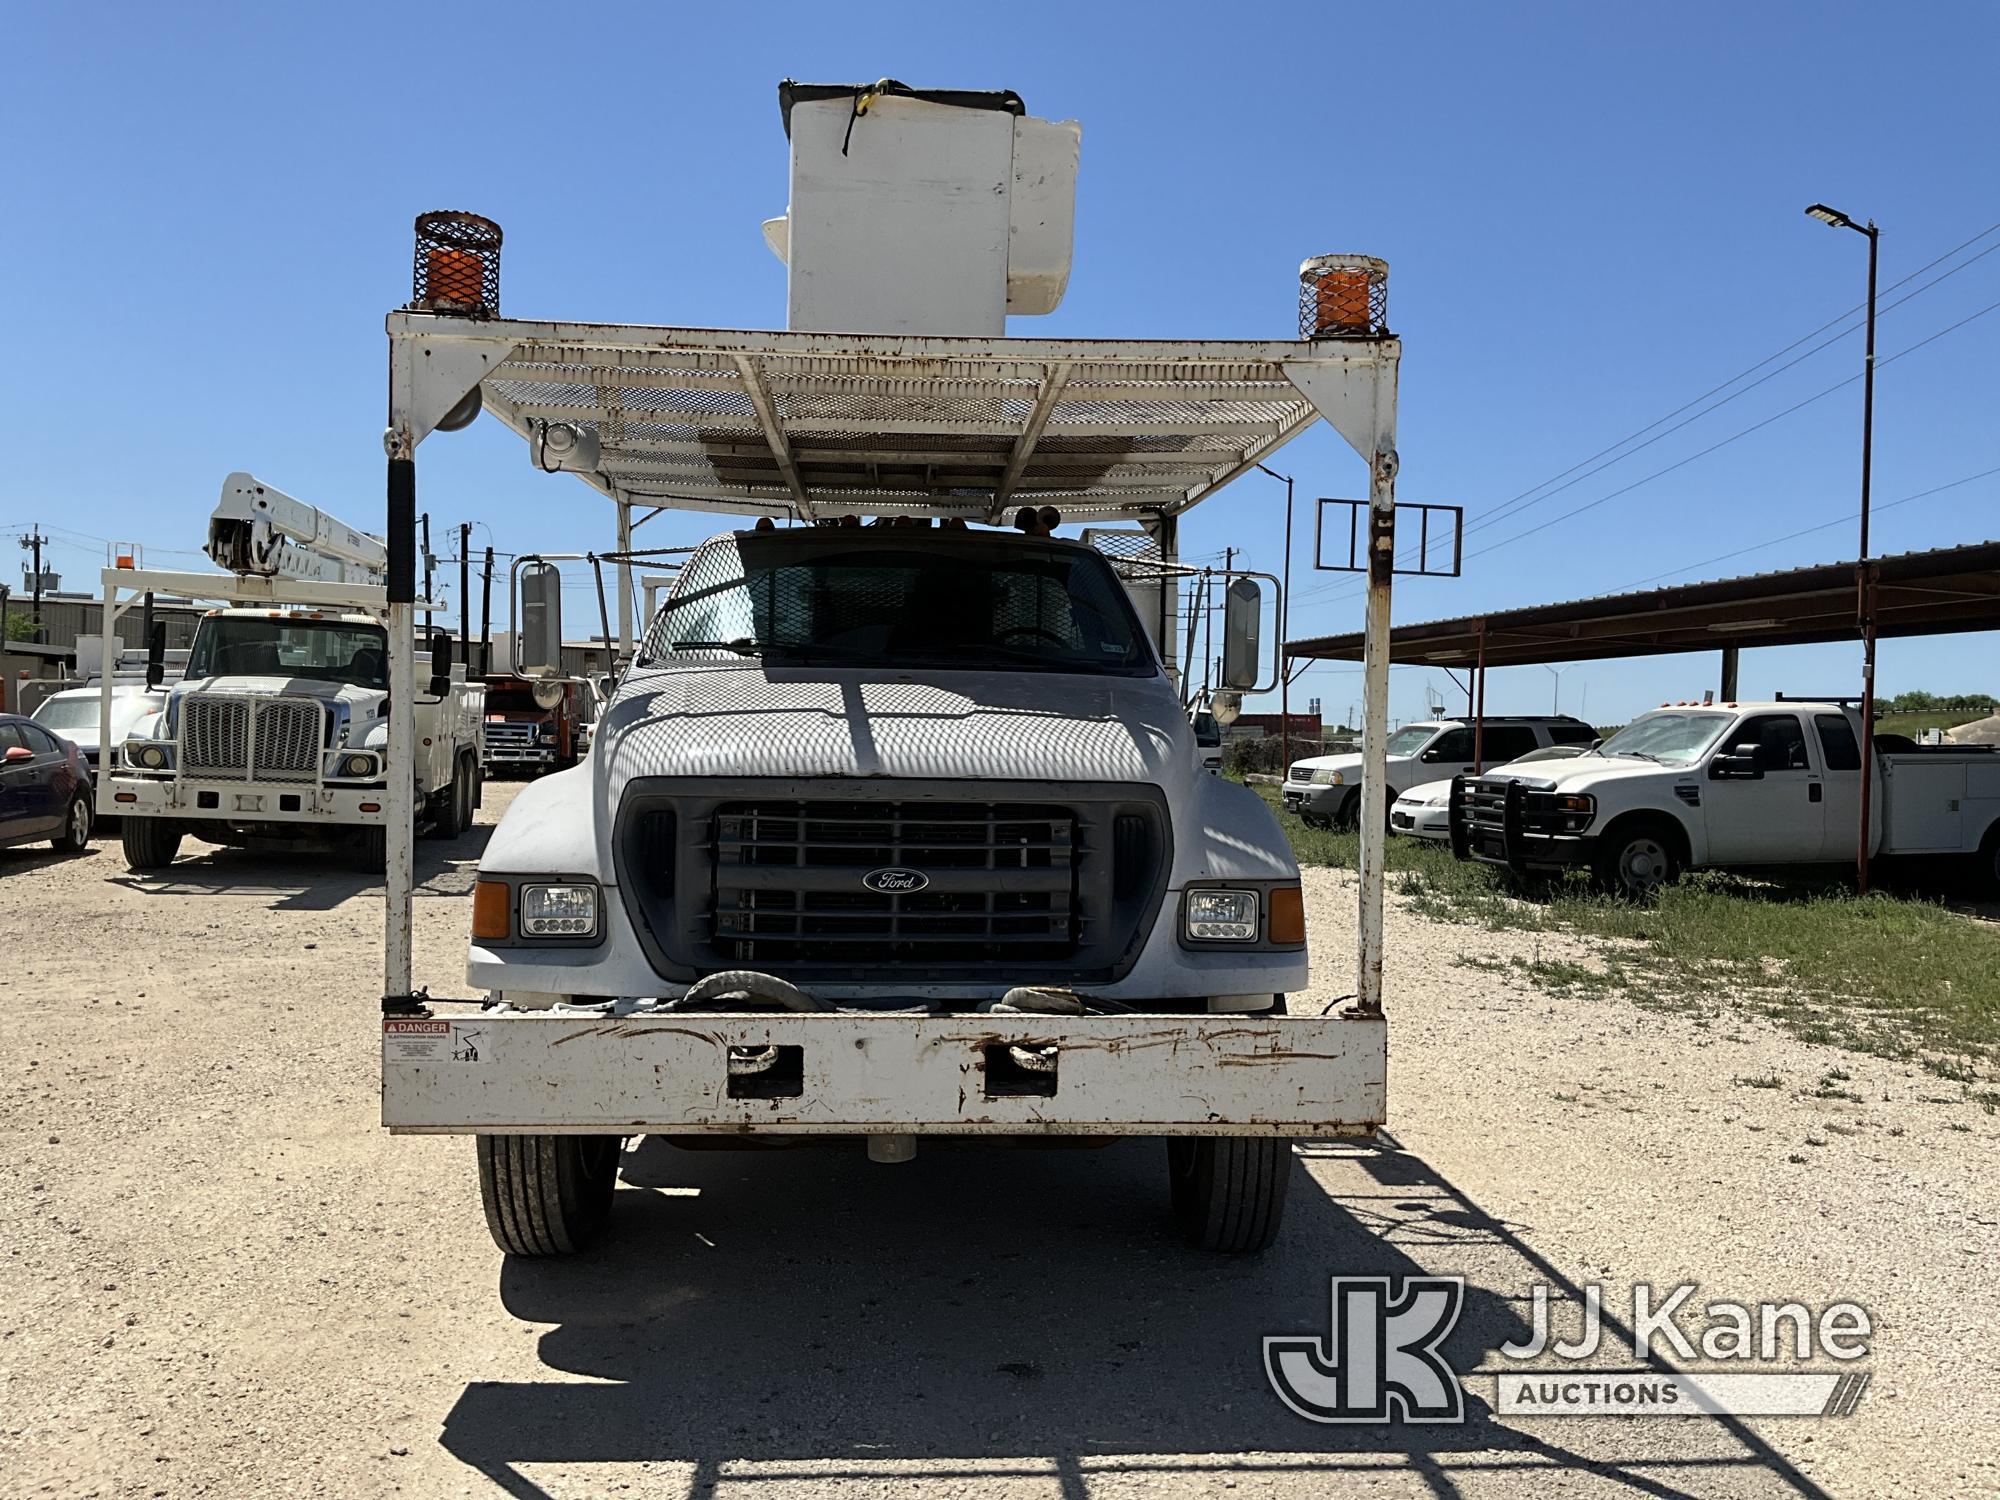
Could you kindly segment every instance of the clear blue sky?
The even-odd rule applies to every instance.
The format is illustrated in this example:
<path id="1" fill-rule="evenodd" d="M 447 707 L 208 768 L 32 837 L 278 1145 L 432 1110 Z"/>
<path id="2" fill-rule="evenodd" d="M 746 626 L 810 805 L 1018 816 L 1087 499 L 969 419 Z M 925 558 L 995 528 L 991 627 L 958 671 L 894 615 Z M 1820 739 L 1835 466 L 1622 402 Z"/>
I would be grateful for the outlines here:
<path id="1" fill-rule="evenodd" d="M 784 208 L 786 157 L 774 93 L 779 78 L 1015 88 L 1037 114 L 1084 124 L 1075 270 L 1063 309 L 1013 331 L 1054 336 L 1285 337 L 1293 332 L 1296 263 L 1311 253 L 1363 250 L 1391 261 L 1391 323 L 1405 337 L 1400 496 L 1490 511 L 1720 383 L 1860 302 L 1866 245 L 1802 216 L 1815 198 L 1882 223 L 1885 285 L 1999 221 L 1999 12 L 1989 6 L 1729 5 L 770 5 L 748 6 L 27 6 L 11 16 L 0 253 L 12 339 L 3 382 L 13 439 L 0 486 L 0 524 L 42 523 L 68 581 L 90 586 L 107 538 L 139 537 L 156 563 L 187 565 L 224 472 L 240 466 L 369 526 L 381 524 L 386 309 L 407 298 L 411 217 L 428 207 L 474 208 L 506 226 L 503 308 L 521 316 L 754 327 L 783 322 L 783 270 L 761 244 L 758 222 Z M 1399 586 L 1397 619 L 1409 620 L 1852 556 L 1850 523 L 1703 567 L 1702 562 L 1855 512 L 1859 383 L 1577 517 L 1469 560 L 1464 579 Z M 1876 505 L 2000 465 L 2000 310 L 1883 369 L 1877 393 Z M 419 500 L 441 529 L 466 518 L 503 551 L 609 544 L 611 509 L 576 482 L 534 474 L 513 437 L 489 421 L 423 448 Z M 1470 536 L 1469 553 L 1608 494 L 1857 372 L 1858 332 L 1610 469 Z M 1602 723 L 1714 684 L 1714 656 L 1571 667 L 1562 702 Z M 2000 474 L 1877 515 L 1877 551 L 2000 537 Z M 1989 635 L 1883 645 L 1882 689 L 2000 690 L 2000 639 Z M 1193 513 L 1183 537 L 1191 555 L 1239 545 L 1258 566 L 1278 565 L 1281 492 L 1254 478 Z M 1999 252 L 1882 317 L 1885 357 L 2000 300 Z M 1858 645 L 1747 653 L 1744 693 L 1853 682 Z M 1306 497 L 1360 493 L 1360 463 L 1323 429 L 1278 456 Z M 1303 577 L 1293 634 L 1357 628 L 1351 584 Z M 1544 668 L 1495 673 L 1489 710 L 1546 708 L 1557 683 Z M 1358 675 L 1328 667 L 1303 679 L 1336 716 L 1358 695 Z M 1391 710 L 1412 717 L 1441 674 L 1398 669 Z M 693 539 L 714 522 L 667 516 L 640 534 L 659 545 Z"/>

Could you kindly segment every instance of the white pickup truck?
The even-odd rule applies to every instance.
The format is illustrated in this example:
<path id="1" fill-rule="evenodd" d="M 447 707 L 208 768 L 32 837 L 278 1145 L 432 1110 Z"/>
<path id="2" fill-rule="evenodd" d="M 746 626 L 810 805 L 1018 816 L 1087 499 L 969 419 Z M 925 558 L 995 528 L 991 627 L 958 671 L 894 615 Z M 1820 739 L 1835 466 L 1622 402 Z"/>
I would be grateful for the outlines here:
<path id="1" fill-rule="evenodd" d="M 1638 897 L 1692 869 L 1853 863 L 1857 855 L 1862 770 L 1856 713 L 1833 703 L 1780 702 L 1670 706 L 1642 715 L 1586 756 L 1455 780 L 1450 810 L 1453 847 L 1460 856 L 1524 871 L 1588 867 L 1603 887 Z M 1892 740 L 1893 749 L 1877 749 L 1870 817 L 1870 856 L 1976 856 L 1984 879 L 2000 884 L 2000 755 L 1988 749 L 1907 747 Z"/>

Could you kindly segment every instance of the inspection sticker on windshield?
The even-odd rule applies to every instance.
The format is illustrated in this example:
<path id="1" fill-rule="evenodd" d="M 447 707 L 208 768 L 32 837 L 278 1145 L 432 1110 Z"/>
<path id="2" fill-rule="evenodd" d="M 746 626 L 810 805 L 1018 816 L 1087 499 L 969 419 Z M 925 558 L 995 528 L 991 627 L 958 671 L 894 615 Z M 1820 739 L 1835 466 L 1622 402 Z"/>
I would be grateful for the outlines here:
<path id="1" fill-rule="evenodd" d="M 482 1024 L 430 1019 L 385 1019 L 383 1023 L 383 1057 L 385 1062 L 442 1062 L 477 1063 L 483 1060 L 482 1040 L 486 1029 Z"/>

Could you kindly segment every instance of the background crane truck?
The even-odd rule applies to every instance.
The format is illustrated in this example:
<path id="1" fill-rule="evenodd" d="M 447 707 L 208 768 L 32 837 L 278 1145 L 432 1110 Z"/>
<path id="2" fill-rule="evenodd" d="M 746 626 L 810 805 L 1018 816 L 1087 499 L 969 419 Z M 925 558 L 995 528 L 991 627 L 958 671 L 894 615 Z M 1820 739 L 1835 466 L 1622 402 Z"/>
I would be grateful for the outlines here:
<path id="1" fill-rule="evenodd" d="M 383 1121 L 392 1131 L 474 1134 L 488 1226 L 504 1251 L 531 1256 L 580 1249 L 605 1225 L 626 1139 L 641 1135 L 861 1139 L 874 1160 L 906 1160 L 924 1135 L 1164 1137 L 1172 1204 L 1189 1240 L 1225 1252 L 1261 1249 L 1278 1230 L 1296 1138 L 1368 1134 L 1386 1119 L 1386 1027 L 1381 1009 L 1382 779 L 1399 342 L 1385 329 L 1386 267 L 1365 256 L 1321 256 L 1301 268 L 1298 340 L 1148 341 L 1007 338 L 1007 316 L 1052 311 L 1067 284 L 1079 127 L 1031 118 L 1013 93 L 914 90 L 885 84 L 780 87 L 791 156 L 791 206 L 764 231 L 789 273 L 789 328 L 781 333 L 521 321 L 498 317 L 498 226 L 464 213 L 420 217 L 413 302 L 391 315 L 388 480 L 392 757 L 408 753 L 417 445 L 487 412 L 524 438 L 536 469 L 568 471 L 614 503 L 623 544 L 633 506 L 676 506 L 760 518 L 708 541 L 682 566 L 600 719 L 588 761 L 524 788 L 488 843 L 476 886 L 466 1000 L 412 993 L 408 823 L 391 812 L 383 1035 Z M 1362 869 L 1356 994 L 1305 1015 L 1287 1009 L 1308 978 L 1300 876 L 1277 820 L 1254 792 L 1206 772 L 1172 669 L 1179 517 L 1324 416 L 1368 463 L 1372 553 Z M 1142 619 L 1101 551 L 1008 525 L 1024 506 L 1074 524 L 1139 526 L 1153 542 L 1163 607 Z M 1230 579 L 1224 688 L 1259 691 L 1257 584 Z M 558 676 L 560 624 L 541 608 L 516 668 Z"/>
<path id="2" fill-rule="evenodd" d="M 106 666 L 102 680 L 100 744 L 112 745 L 111 623 L 149 590 L 228 602 L 198 623 L 184 672 L 144 737 L 125 739 L 98 782 L 98 812 L 118 816 L 127 864 L 142 871 L 169 865 L 189 832 L 216 843 L 332 841 L 344 844 L 364 868 L 381 868 L 386 853 L 390 718 L 384 542 L 241 472 L 229 475 L 209 524 L 205 551 L 230 576 L 118 568 L 103 571 Z M 402 771 L 433 832 L 449 838 L 470 825 L 479 797 L 482 692 L 451 665 L 450 640 L 439 634 L 427 659 L 429 682 L 408 698 L 410 735 L 421 742 Z"/>

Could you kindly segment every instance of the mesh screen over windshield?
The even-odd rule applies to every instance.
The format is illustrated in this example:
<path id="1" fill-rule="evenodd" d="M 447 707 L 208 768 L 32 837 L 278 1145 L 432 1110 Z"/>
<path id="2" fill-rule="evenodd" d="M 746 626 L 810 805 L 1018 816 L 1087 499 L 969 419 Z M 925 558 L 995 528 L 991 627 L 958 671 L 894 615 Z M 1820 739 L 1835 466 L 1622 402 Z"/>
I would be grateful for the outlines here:
<path id="1" fill-rule="evenodd" d="M 928 663 L 1129 674 L 1151 672 L 1150 654 L 1121 587 L 1097 554 L 1067 544 L 1027 545 L 1009 538 L 922 541 L 833 539 L 796 531 L 722 538 L 705 546 L 682 570 L 674 594 L 649 630 L 643 656 L 650 663 L 693 655 L 767 655 L 835 662 Z"/>

